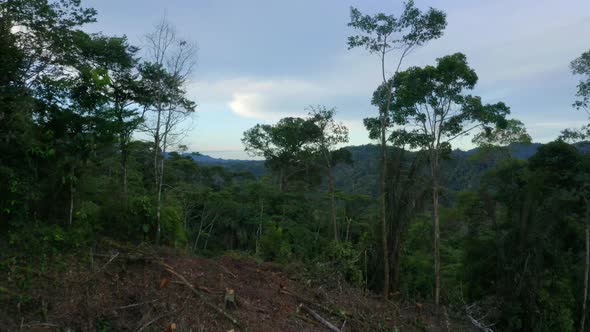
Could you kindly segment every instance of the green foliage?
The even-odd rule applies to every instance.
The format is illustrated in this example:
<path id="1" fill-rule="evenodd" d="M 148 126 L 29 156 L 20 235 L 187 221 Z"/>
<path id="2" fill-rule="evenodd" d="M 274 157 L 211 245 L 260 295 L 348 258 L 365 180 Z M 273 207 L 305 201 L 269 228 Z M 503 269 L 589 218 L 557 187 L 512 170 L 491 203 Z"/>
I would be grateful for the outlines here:
<path id="1" fill-rule="evenodd" d="M 260 240 L 261 253 L 264 259 L 283 263 L 287 263 L 291 257 L 292 253 L 291 246 L 288 241 L 283 229 L 275 225 L 269 225 Z"/>
<path id="2" fill-rule="evenodd" d="M 358 287 L 362 287 L 364 282 L 363 259 L 362 260 L 363 251 L 359 250 L 350 242 L 336 242 L 332 241 L 328 247 L 324 258 L 323 259 L 330 267 L 334 271 L 341 274 L 345 280 L 349 282 L 350 284 Z"/>
<path id="3" fill-rule="evenodd" d="M 274 173 L 282 190 L 288 190 L 289 186 L 297 186 L 289 182 L 301 181 L 313 184 L 319 182 L 318 178 L 313 176 L 317 173 L 318 167 L 314 162 L 315 147 L 314 142 L 319 139 L 321 131 L 311 119 L 287 117 L 282 119 L 274 125 L 259 124 L 245 132 L 242 141 L 247 152 L 253 156 L 260 156 L 265 158 L 267 167 Z"/>
<path id="4" fill-rule="evenodd" d="M 184 247 L 188 241 L 186 232 L 183 226 L 180 208 L 178 207 L 167 204 L 164 207 L 162 211 L 161 224 L 163 237 L 162 242 L 167 245 L 174 247 Z"/>
<path id="5" fill-rule="evenodd" d="M 577 88 L 578 88 L 576 95 L 579 99 L 572 105 L 579 109 L 588 109 L 590 102 L 590 51 L 587 51 L 571 62 L 570 67 L 573 73 L 574 74 L 582 76 L 582 78 L 578 84 Z"/>
<path id="6" fill-rule="evenodd" d="M 401 259 L 401 270 L 400 291 L 406 298 L 419 299 L 431 298 L 433 293 L 433 287 L 434 281 L 433 276 L 432 253 L 432 224 L 430 220 L 427 216 L 420 216 L 411 222 L 404 237 L 405 239 L 402 250 Z"/>
<path id="7" fill-rule="evenodd" d="M 176 152 L 166 152 L 171 143 L 132 141 L 140 125 L 149 127 L 138 108 L 158 114 L 195 111 L 196 104 L 186 97 L 186 78 L 159 62 L 143 62 L 125 37 L 86 33 L 83 26 L 95 20 L 95 10 L 82 8 L 79 0 L 40 1 L 15 0 L 0 2 L 0 251 L 0 269 L 23 268 L 12 281 L 22 294 L 0 285 L 0 297 L 30 303 L 33 283 L 27 264 L 36 263 L 41 271 L 50 263 L 64 270 L 69 264 L 58 257 L 87 251 L 104 237 L 135 244 L 157 242 L 157 228 L 161 225 L 161 244 L 209 255 L 229 252 L 313 270 L 317 275 L 338 277 L 354 285 L 376 291 L 384 287 L 383 262 L 392 263 L 391 285 L 407 300 L 430 301 L 433 297 L 433 226 L 430 220 L 432 182 L 426 178 L 428 161 L 441 169 L 436 189 L 445 207 L 440 209 L 443 301 L 461 308 L 470 303 L 479 303 L 500 330 L 573 331 L 580 322 L 585 248 L 583 234 L 589 209 L 590 158 L 562 141 L 542 145 L 529 160 L 514 160 L 515 144 L 531 141 L 521 121 L 506 119 L 509 108 L 502 103 L 488 105 L 470 94 L 478 79 L 462 53 L 441 57 L 434 66 L 412 67 L 385 81 L 372 96 L 381 116 L 364 121 L 373 139 L 395 127 L 388 139 L 400 147 L 388 148 L 383 142 L 385 225 L 389 257 L 381 256 L 382 230 L 375 221 L 379 217 L 378 146 L 337 148 L 348 140 L 348 130 L 334 119 L 335 109 L 314 106 L 306 118 L 285 118 L 274 124 L 258 125 L 244 133 L 244 145 L 251 154 L 263 157 L 273 176 L 251 175 L 248 167 L 233 169 L 196 163 L 181 145 Z M 369 17 L 352 8 L 350 26 L 360 33 L 349 38 L 349 47 L 363 47 L 382 56 L 395 49 L 404 53 L 440 36 L 447 23 L 444 13 L 434 9 L 422 12 L 409 0 L 400 16 L 377 14 Z M 575 107 L 587 109 L 587 82 L 589 52 L 572 62 L 572 71 L 581 77 Z M 482 129 L 474 140 L 485 148 L 475 155 L 451 150 L 451 142 L 473 128 Z M 111 329 L 107 320 L 96 322 L 99 330 Z M 575 132 L 568 138 L 585 139 L 585 132 Z M 12 32 L 15 24 L 27 27 Z M 421 151 L 403 150 L 408 145 Z"/>
<path id="8" fill-rule="evenodd" d="M 446 26 L 446 15 L 442 11 L 431 8 L 423 14 L 419 9 L 415 7 L 414 2 L 411 0 L 405 3 L 403 14 L 398 17 L 379 13 L 373 16 L 363 15 L 357 8 L 351 8 L 351 19 L 348 25 L 361 32 L 361 34 L 348 37 L 348 48 L 363 47 L 373 53 L 379 53 L 391 49 L 409 49 L 416 46 L 419 46 L 430 40 L 436 39 L 442 36 L 443 31 Z"/>

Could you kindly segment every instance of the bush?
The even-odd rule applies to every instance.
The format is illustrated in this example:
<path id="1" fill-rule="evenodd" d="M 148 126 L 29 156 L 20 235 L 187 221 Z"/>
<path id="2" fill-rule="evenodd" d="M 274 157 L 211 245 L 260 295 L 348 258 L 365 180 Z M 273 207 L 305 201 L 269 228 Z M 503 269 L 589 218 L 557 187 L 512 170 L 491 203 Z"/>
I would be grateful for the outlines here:
<path id="1" fill-rule="evenodd" d="M 281 263 L 286 263 L 290 260 L 292 253 L 291 245 L 289 243 L 286 235 L 281 227 L 272 224 L 267 226 L 265 231 L 260 240 L 260 248 L 262 256 L 265 260 L 274 261 Z"/>
<path id="2" fill-rule="evenodd" d="M 360 287 L 362 286 L 364 281 L 363 274 L 362 259 L 361 261 L 362 252 L 356 249 L 351 242 L 331 242 L 328 248 L 326 256 L 324 258 L 329 265 L 343 277 L 346 281 L 355 286 Z"/>
<path id="3" fill-rule="evenodd" d="M 171 206 L 164 206 L 162 210 L 161 219 L 161 227 L 162 243 L 165 244 L 176 247 L 181 247 L 186 246 L 188 242 L 182 219 L 182 215 L 178 208 Z"/>

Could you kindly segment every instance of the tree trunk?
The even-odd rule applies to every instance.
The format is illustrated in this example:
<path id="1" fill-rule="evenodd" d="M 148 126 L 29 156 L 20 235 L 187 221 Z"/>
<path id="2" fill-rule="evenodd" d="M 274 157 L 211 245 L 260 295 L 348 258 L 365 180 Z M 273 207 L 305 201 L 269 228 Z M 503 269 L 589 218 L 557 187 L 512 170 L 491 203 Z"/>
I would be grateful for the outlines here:
<path id="1" fill-rule="evenodd" d="M 126 146 L 125 148 L 122 143 L 121 150 L 121 162 L 122 174 L 123 196 L 126 201 L 128 197 L 128 157 L 129 151 L 128 153 Z"/>
<path id="2" fill-rule="evenodd" d="M 196 252 L 196 250 L 198 246 L 199 241 L 202 231 L 203 222 L 203 218 L 201 218 L 201 219 L 197 236 L 194 243 L 193 248 L 193 252 Z"/>
<path id="3" fill-rule="evenodd" d="M 156 220 L 156 245 L 159 245 L 160 241 L 161 233 L 161 206 L 162 186 L 161 179 L 158 185 L 157 199 Z M 162 162 L 162 169 L 163 167 L 163 160 Z"/>
<path id="4" fill-rule="evenodd" d="M 256 246 L 255 251 L 256 249 L 256 254 L 259 254 L 260 248 L 260 241 L 262 233 L 263 220 L 264 206 L 264 201 L 261 196 L 259 199 L 260 207 L 259 224 L 257 232 Z"/>
<path id="5" fill-rule="evenodd" d="M 346 218 L 347 224 L 346 232 L 345 241 L 348 242 L 350 238 L 349 239 L 350 232 L 350 228 L 352 220 L 351 216 Z"/>
<path id="6" fill-rule="evenodd" d="M 161 115 L 162 110 L 160 104 L 157 111 L 158 113 L 156 127 L 156 132 L 154 136 L 154 170 L 155 182 L 157 194 L 157 200 L 156 227 L 156 237 L 155 241 L 157 246 L 159 244 L 160 236 L 160 217 L 161 187 L 159 160 L 163 157 L 160 150 L 160 137 Z"/>
<path id="7" fill-rule="evenodd" d="M 128 167 L 129 149 L 129 145 L 131 138 L 133 130 L 129 131 L 125 129 L 121 129 L 121 132 L 119 132 L 119 147 L 121 156 L 120 160 L 122 176 L 122 186 L 123 196 L 126 202 L 127 201 L 128 195 Z M 125 124 L 123 116 L 124 109 L 118 101 L 115 106 L 119 115 L 118 115 L 117 119 L 118 123 L 121 128 L 125 128 Z"/>
<path id="8" fill-rule="evenodd" d="M 387 96 L 386 107 L 384 110 L 380 110 L 381 142 L 381 167 L 380 190 L 380 219 L 382 236 L 384 280 L 383 289 L 383 296 L 387 299 L 389 295 L 389 278 L 390 273 L 387 237 L 386 212 L 386 174 L 387 170 L 386 149 L 386 116 L 390 106 L 391 100 L 391 88 L 388 84 L 388 92 Z M 385 59 L 387 38 L 384 40 L 381 56 L 381 61 L 383 84 L 387 84 L 387 80 L 385 74 Z"/>
<path id="9" fill-rule="evenodd" d="M 439 213 L 439 198 L 438 185 L 436 179 L 433 186 L 433 208 L 434 230 L 434 256 L 435 278 L 435 303 L 437 307 L 440 302 L 440 291 L 441 287 L 440 268 L 440 236 Z"/>
<path id="10" fill-rule="evenodd" d="M 391 283 L 390 287 L 394 292 L 399 290 L 399 283 L 400 267 L 401 259 L 400 261 L 401 238 L 401 225 L 394 228 L 392 236 L 393 236 L 392 250 L 391 254 L 392 260 L 392 264 L 391 268 L 392 270 Z"/>
<path id="11" fill-rule="evenodd" d="M 161 233 L 161 218 L 162 196 L 163 181 L 164 171 L 164 163 L 165 159 L 164 155 L 166 151 L 166 147 L 165 147 L 167 136 L 167 131 L 164 135 L 163 142 L 162 155 L 160 158 L 158 187 L 157 198 L 157 204 L 156 219 L 157 223 L 156 228 L 156 245 L 159 245 L 160 241 Z"/>
<path id="12" fill-rule="evenodd" d="M 73 218 L 74 202 L 74 191 L 75 191 L 73 183 L 73 175 L 71 175 L 70 180 L 70 196 L 69 215 L 68 219 L 69 221 L 69 225 L 71 226 L 73 222 Z"/>
<path id="13" fill-rule="evenodd" d="M 337 242 L 339 241 L 339 236 L 337 220 L 336 215 L 335 189 L 335 183 L 334 176 L 332 172 L 332 167 L 328 164 L 329 182 L 330 199 L 331 207 L 331 216 L 333 227 L 334 237 L 334 241 Z"/>
<path id="14" fill-rule="evenodd" d="M 386 221 L 386 174 L 387 170 L 386 149 L 385 116 L 386 115 L 382 114 L 381 135 L 381 164 L 380 194 L 380 212 L 381 234 L 383 257 L 383 297 L 387 298 L 389 294 L 389 283 L 390 275 L 389 262 L 388 243 L 387 239 L 388 235 Z"/>
<path id="15" fill-rule="evenodd" d="M 586 309 L 588 289 L 588 285 L 590 269 L 590 206 L 588 201 L 586 201 L 585 229 L 586 254 L 585 261 L 584 291 L 583 295 L 582 310 L 582 314 L 580 326 L 580 332 L 584 332 L 585 326 L 586 313 Z"/>
<path id="16" fill-rule="evenodd" d="M 438 151 L 434 148 L 431 148 L 430 157 L 432 184 L 433 214 L 434 238 L 434 263 L 435 285 L 435 304 L 437 308 L 440 303 L 441 282 L 440 267 L 441 264 L 440 259 L 440 231 L 439 208 L 439 185 L 438 181 L 439 167 Z"/>

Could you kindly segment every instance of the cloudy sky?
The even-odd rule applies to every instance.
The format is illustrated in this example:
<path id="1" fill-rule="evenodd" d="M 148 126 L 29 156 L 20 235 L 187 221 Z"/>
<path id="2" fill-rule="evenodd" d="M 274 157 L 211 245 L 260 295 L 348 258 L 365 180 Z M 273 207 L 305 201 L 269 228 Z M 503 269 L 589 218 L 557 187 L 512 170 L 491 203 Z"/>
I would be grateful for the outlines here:
<path id="1" fill-rule="evenodd" d="M 141 45 L 143 36 L 164 16 L 175 26 L 179 35 L 198 44 L 198 65 L 190 83 L 189 94 L 199 104 L 198 111 L 190 126 L 185 142 L 192 150 L 223 158 L 246 158 L 240 141 L 243 132 L 257 123 L 271 123 L 285 116 L 306 115 L 305 106 L 321 104 L 338 109 L 337 118 L 350 128 L 351 145 L 370 143 L 361 120 L 376 113 L 369 103 L 371 94 L 380 81 L 379 59 L 360 50 L 347 51 L 346 38 L 353 33 L 347 26 L 351 5 L 366 13 L 399 13 L 403 1 L 386 0 L 85 0 L 85 5 L 98 9 L 98 22 L 88 27 L 89 31 L 101 31 L 108 34 L 127 35 L 134 44 Z M 570 74 L 568 67 L 570 61 L 590 48 L 590 0 L 414 0 L 419 8 L 435 7 L 447 13 L 448 26 L 443 37 L 414 52 L 404 66 L 432 64 L 439 56 L 463 51 L 480 78 L 475 93 L 481 95 L 485 102 L 505 101 L 511 108 L 512 116 L 523 121 L 535 141 L 546 142 L 555 138 L 563 128 L 578 126 L 585 121 L 585 115 L 572 109 L 577 79 Z M 457 147 L 469 148 L 468 140 Z"/>

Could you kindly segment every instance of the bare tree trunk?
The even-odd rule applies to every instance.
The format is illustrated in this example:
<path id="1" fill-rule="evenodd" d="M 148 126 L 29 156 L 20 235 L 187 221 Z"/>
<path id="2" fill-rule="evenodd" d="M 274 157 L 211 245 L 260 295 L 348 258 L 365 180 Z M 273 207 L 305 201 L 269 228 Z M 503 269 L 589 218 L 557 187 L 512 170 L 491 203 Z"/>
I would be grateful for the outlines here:
<path id="1" fill-rule="evenodd" d="M 199 240 L 201 236 L 203 230 L 203 226 L 205 218 L 206 203 L 205 201 L 202 212 L 201 213 L 199 228 L 197 236 L 193 247 L 193 251 L 197 251 L 196 250 L 198 247 Z"/>
<path id="2" fill-rule="evenodd" d="M 161 186 L 160 182 L 159 161 L 163 156 L 161 155 L 160 142 L 161 111 L 162 113 L 161 105 L 158 105 L 157 114 L 156 130 L 154 136 L 154 172 L 156 189 L 157 193 L 156 232 L 156 237 L 155 241 L 157 246 L 159 244 L 161 228 L 160 230 L 160 212 L 161 192 L 160 190 Z"/>
<path id="3" fill-rule="evenodd" d="M 70 196 L 69 215 L 69 225 L 71 226 L 73 222 L 73 218 L 74 202 L 74 191 L 75 191 L 73 183 L 73 173 L 70 177 Z"/>
<path id="4" fill-rule="evenodd" d="M 123 163 L 122 167 L 123 169 L 123 194 L 125 199 L 127 199 L 128 195 L 128 174 L 127 163 L 126 159 Z"/>
<path id="5" fill-rule="evenodd" d="M 434 256 L 435 278 L 435 304 L 438 306 L 440 302 L 440 291 L 441 287 L 440 268 L 440 236 L 439 213 L 439 198 L 438 185 L 436 179 L 433 186 L 433 208 L 434 230 Z"/>
<path id="6" fill-rule="evenodd" d="M 384 280 L 383 289 L 383 296 L 387 299 L 389 295 L 389 284 L 390 272 L 389 263 L 388 244 L 387 239 L 388 235 L 386 221 L 386 175 L 387 169 L 386 150 L 387 146 L 386 135 L 386 120 L 385 118 L 389 109 L 391 100 L 391 89 L 388 89 L 386 107 L 384 110 L 380 110 L 380 117 L 381 135 L 380 139 L 381 147 L 381 167 L 380 190 L 380 216 L 383 257 Z M 381 57 L 381 61 L 383 84 L 387 84 L 387 80 L 385 76 L 385 61 L 386 47 L 383 46 Z M 387 41 L 385 38 L 384 45 Z"/>
<path id="7" fill-rule="evenodd" d="M 351 224 L 352 218 L 348 217 L 345 219 L 347 220 L 347 224 L 345 240 L 346 242 L 349 241 L 350 228 Z"/>
<path id="8" fill-rule="evenodd" d="M 399 282 L 400 266 L 401 262 L 400 258 L 401 234 L 401 225 L 398 224 L 394 229 L 392 233 L 392 237 L 393 239 L 391 256 L 392 258 L 391 275 L 391 283 L 390 287 L 394 292 L 399 290 Z"/>
<path id="9" fill-rule="evenodd" d="M 264 201 L 261 196 L 259 199 L 260 205 L 259 225 L 258 228 L 257 233 L 256 246 L 255 250 L 257 255 L 259 252 L 260 240 L 262 232 L 263 220 L 264 205 Z"/>
<path id="10" fill-rule="evenodd" d="M 381 161 L 382 165 L 380 184 L 380 212 L 381 234 L 383 257 L 383 297 L 387 298 L 389 294 L 390 269 L 389 264 L 388 242 L 387 240 L 388 234 L 386 222 L 386 174 L 387 170 L 386 149 L 386 139 L 384 114 L 382 115 L 381 142 Z"/>
<path id="11" fill-rule="evenodd" d="M 121 158 L 120 163 L 121 161 L 122 176 L 123 196 L 126 201 L 128 197 L 128 164 L 129 152 L 128 141 L 126 142 L 123 141 L 124 138 L 119 138 L 121 139 L 120 148 Z"/>
<path id="12" fill-rule="evenodd" d="M 330 197 L 331 211 L 331 216 L 333 227 L 334 236 L 334 240 L 335 242 L 339 242 L 339 236 L 337 220 L 336 213 L 335 188 L 335 182 L 334 177 L 330 163 L 328 162 L 329 184 Z"/>
<path id="13" fill-rule="evenodd" d="M 168 134 L 170 130 L 172 114 L 172 110 L 169 110 L 165 124 L 162 141 L 162 151 L 160 157 L 158 186 L 157 191 L 157 207 L 156 216 L 157 220 L 156 233 L 156 245 L 159 245 L 161 236 L 161 219 L 162 197 L 162 193 L 164 174 L 164 168 L 165 156 L 167 145 Z"/>
<path id="14" fill-rule="evenodd" d="M 582 316 L 580 326 L 580 332 L 584 332 L 585 327 L 586 311 L 587 299 L 588 289 L 588 285 L 590 270 L 590 206 L 588 201 L 586 201 L 585 229 L 586 250 L 585 265 L 584 288 L 582 307 Z"/>
<path id="15" fill-rule="evenodd" d="M 209 239 L 211 236 L 214 225 L 212 222 L 209 228 L 208 235 L 205 241 L 204 250 L 208 249 L 207 248 Z"/>
<path id="16" fill-rule="evenodd" d="M 158 184 L 157 200 L 156 219 L 156 245 L 159 245 L 160 241 L 161 233 L 161 207 L 162 187 L 161 178 Z M 163 160 L 161 163 L 163 169 Z"/>

